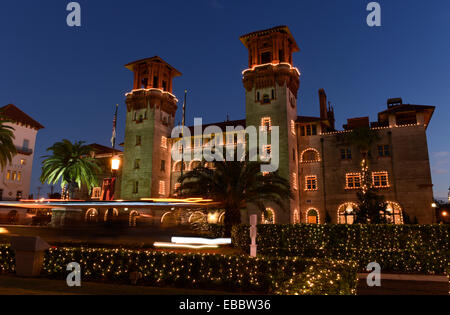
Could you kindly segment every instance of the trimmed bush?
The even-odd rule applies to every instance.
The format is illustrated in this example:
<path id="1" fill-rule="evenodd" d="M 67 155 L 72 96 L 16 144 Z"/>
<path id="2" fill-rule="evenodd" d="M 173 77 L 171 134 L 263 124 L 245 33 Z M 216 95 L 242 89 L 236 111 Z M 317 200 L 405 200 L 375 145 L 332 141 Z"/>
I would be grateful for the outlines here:
<path id="1" fill-rule="evenodd" d="M 450 259 L 449 241 L 450 227 L 445 225 L 317 225 L 301 224 L 303 225 L 259 225 L 257 239 L 258 253 L 272 257 L 280 256 L 291 256 L 325 258 L 358 261 L 359 271 L 365 271 L 367 264 L 374 261 L 378 262 L 385 271 L 437 274 L 444 274 L 448 268 Z M 234 228 L 232 233 L 233 243 L 237 247 L 247 251 L 250 244 L 249 225 L 242 225 Z"/>
<path id="2" fill-rule="evenodd" d="M 50 278 L 64 279 L 68 276 L 67 265 L 72 262 L 78 262 L 81 266 L 82 281 L 101 281 L 117 283 L 130 283 L 130 273 L 135 272 L 142 274 L 139 285 L 160 286 L 168 286 L 249 292 L 255 292 L 285 294 L 356 294 L 357 280 L 357 269 L 355 263 L 328 259 L 302 259 L 297 257 L 253 258 L 246 256 L 211 254 L 176 253 L 172 252 L 144 251 L 121 249 L 56 248 L 52 248 L 46 252 L 42 274 Z M 5 272 L 14 272 L 15 262 L 14 253 L 7 245 L 0 245 L 0 268 Z"/>
<path id="3" fill-rule="evenodd" d="M 311 259 L 302 259 L 294 257 L 266 258 L 252 258 L 245 256 L 236 256 L 213 254 L 183 254 L 170 252 L 142 251 L 119 249 L 101 249 L 60 248 L 49 250 L 46 255 L 44 265 L 44 274 L 51 277 L 67 277 L 66 265 L 72 262 L 80 262 L 82 270 L 83 280 L 101 280 L 128 283 L 130 272 L 137 271 L 142 274 L 141 284 L 155 286 L 171 286 L 223 290 L 238 290 L 250 292 L 263 292 L 268 293 L 279 292 L 283 284 L 292 280 L 299 287 L 309 285 L 298 281 L 305 281 L 309 277 L 297 278 L 293 276 L 304 273 L 308 270 L 322 270 L 321 294 L 356 294 L 356 264 L 342 261 Z M 327 274 L 331 277 L 332 282 L 328 281 Z"/>
<path id="4" fill-rule="evenodd" d="M 13 251 L 9 246 L 10 245 L 1 245 L 0 243 L 0 273 L 11 273 L 15 271 L 15 255 Z"/>

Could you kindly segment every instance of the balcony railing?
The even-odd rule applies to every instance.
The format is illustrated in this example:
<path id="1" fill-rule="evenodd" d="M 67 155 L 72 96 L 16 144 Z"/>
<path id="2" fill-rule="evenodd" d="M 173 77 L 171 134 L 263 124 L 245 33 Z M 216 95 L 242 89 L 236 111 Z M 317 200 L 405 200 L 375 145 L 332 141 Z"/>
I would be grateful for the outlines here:
<path id="1" fill-rule="evenodd" d="M 33 154 L 33 150 L 29 148 L 20 147 L 16 146 L 16 149 L 19 154 L 27 155 L 31 155 Z"/>

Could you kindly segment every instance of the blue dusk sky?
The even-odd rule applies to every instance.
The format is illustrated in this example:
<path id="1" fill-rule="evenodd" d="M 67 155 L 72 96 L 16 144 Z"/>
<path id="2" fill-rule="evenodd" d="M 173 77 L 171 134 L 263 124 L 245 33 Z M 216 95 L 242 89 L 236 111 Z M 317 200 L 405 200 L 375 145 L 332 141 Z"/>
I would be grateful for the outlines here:
<path id="1" fill-rule="evenodd" d="M 445 199 L 450 182 L 450 139 L 449 134 L 450 102 L 450 0 L 413 0 L 381 1 L 382 26 L 370 28 L 366 23 L 368 0 L 298 0 L 294 1 L 218 0 L 161 1 L 143 0 L 112 1 L 98 0 L 80 0 L 82 27 L 68 27 L 66 23 L 68 0 L 18 0 L 0 2 L 0 105 L 15 104 L 46 127 L 38 133 L 31 191 L 37 196 L 42 157 L 48 147 L 64 138 L 108 145 L 111 137 L 112 119 L 115 104 L 120 103 L 118 140 L 123 141 L 125 118 L 124 94 L 132 88 L 132 73 L 123 66 L 134 60 L 158 55 L 184 74 L 174 80 L 174 93 L 181 101 L 184 89 L 189 89 L 187 121 L 193 123 L 193 117 L 202 117 L 205 123 L 234 119 L 245 119 L 245 101 L 241 73 L 248 65 L 247 51 L 238 39 L 241 34 L 287 24 L 301 49 L 294 57 L 294 62 L 301 72 L 301 85 L 298 95 L 298 107 L 300 115 L 318 115 L 318 88 L 324 88 L 336 111 L 337 125 L 340 129 L 348 117 L 369 116 L 374 121 L 378 112 L 384 110 L 387 98 L 402 97 L 405 103 L 437 106 L 428 131 L 428 139 L 435 196 Z M 45 185 L 41 194 L 50 191 Z M 182 120 L 179 111 L 176 121 Z"/>

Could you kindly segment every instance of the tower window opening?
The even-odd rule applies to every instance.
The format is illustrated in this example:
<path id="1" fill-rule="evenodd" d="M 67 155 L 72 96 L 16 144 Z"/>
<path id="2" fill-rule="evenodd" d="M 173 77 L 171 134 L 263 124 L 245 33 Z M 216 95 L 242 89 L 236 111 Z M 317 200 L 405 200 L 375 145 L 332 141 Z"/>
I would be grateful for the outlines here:
<path id="1" fill-rule="evenodd" d="M 162 86 L 164 91 L 167 91 L 167 82 L 166 81 L 162 81 Z"/>
<path id="2" fill-rule="evenodd" d="M 280 62 L 285 62 L 284 54 L 284 50 L 279 50 L 279 58 Z"/>
<path id="3" fill-rule="evenodd" d="M 271 94 L 272 97 L 272 100 L 275 99 L 275 94 L 273 89 L 272 88 L 271 92 L 272 96 Z"/>
<path id="4" fill-rule="evenodd" d="M 153 88 L 158 88 L 159 86 L 158 85 L 158 81 L 159 81 L 157 76 L 154 76 L 153 81 Z"/>
<path id="5" fill-rule="evenodd" d="M 270 98 L 268 94 L 264 94 L 263 99 L 263 104 L 266 104 L 270 103 Z"/>
<path id="6" fill-rule="evenodd" d="M 146 89 L 148 85 L 148 80 L 149 79 L 145 78 L 141 80 L 141 87 L 144 89 Z"/>
<path id="7" fill-rule="evenodd" d="M 260 101 L 260 92 L 257 92 L 256 95 L 256 100 L 259 101 Z"/>
<path id="8" fill-rule="evenodd" d="M 265 52 L 261 54 L 261 64 L 271 63 L 272 61 L 272 57 L 271 52 Z"/>

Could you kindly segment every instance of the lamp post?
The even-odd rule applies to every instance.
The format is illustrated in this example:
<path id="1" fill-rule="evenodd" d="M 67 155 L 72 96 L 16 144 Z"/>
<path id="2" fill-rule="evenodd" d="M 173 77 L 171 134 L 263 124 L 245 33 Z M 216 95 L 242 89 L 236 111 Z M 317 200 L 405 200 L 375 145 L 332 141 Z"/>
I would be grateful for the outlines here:
<path id="1" fill-rule="evenodd" d="M 114 200 L 115 190 L 115 185 L 117 178 L 117 174 L 120 168 L 121 161 L 119 157 L 117 156 L 113 156 L 111 162 L 111 176 L 110 189 L 110 193 L 107 199 L 110 200 Z"/>

